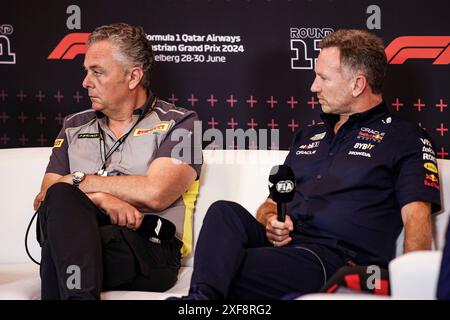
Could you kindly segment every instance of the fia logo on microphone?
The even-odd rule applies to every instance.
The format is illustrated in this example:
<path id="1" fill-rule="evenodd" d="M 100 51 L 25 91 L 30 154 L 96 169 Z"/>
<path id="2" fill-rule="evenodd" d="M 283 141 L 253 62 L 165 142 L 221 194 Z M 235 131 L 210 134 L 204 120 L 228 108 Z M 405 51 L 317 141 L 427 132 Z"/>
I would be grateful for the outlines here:
<path id="1" fill-rule="evenodd" d="M 286 180 L 284 181 L 279 181 L 276 185 L 276 190 L 280 193 L 291 193 L 294 188 L 294 183 L 290 180 Z"/>

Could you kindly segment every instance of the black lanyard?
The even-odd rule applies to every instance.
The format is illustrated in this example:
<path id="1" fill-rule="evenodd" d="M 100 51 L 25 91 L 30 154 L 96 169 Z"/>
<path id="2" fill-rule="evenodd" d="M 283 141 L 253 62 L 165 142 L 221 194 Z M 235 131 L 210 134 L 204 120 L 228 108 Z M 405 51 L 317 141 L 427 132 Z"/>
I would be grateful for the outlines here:
<path id="1" fill-rule="evenodd" d="M 146 116 L 148 112 L 152 110 L 158 98 L 154 97 L 152 101 L 145 110 L 140 116 L 136 122 L 129 131 L 117 140 L 113 145 L 107 153 L 106 150 L 106 145 L 103 132 L 101 128 L 99 123 L 97 123 L 99 135 L 99 139 L 100 153 L 103 163 L 100 170 L 98 170 L 97 174 L 102 176 L 106 169 L 106 164 L 108 160 L 111 156 L 124 142 L 132 131 L 133 131 L 140 121 Z M 103 143 L 103 148 L 101 147 Z"/>

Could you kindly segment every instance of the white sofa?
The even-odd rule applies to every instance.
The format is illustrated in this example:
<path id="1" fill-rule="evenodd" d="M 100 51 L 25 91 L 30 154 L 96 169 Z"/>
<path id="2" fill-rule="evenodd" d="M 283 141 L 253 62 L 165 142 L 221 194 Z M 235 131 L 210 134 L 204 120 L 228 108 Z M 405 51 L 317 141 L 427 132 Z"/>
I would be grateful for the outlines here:
<path id="1" fill-rule="evenodd" d="M 1 180 L 0 201 L 0 219 L 2 230 L 0 234 L 0 299 L 40 299 L 39 267 L 30 261 L 24 249 L 24 239 L 26 228 L 33 213 L 32 202 L 40 187 L 40 182 L 51 152 L 51 148 L 0 149 L 0 174 Z M 283 162 L 288 151 L 224 150 L 226 151 L 204 151 L 204 163 L 200 183 L 200 191 L 194 215 L 194 241 L 196 240 L 206 211 L 211 203 L 220 199 L 231 200 L 241 203 L 251 212 L 255 212 L 257 208 L 265 199 L 268 193 L 267 184 L 268 174 L 272 166 Z M 393 298 L 415 298 L 432 299 L 434 295 L 440 261 L 440 251 L 409 254 L 394 259 L 390 264 Z M 193 258 L 192 254 L 184 259 L 177 284 L 165 293 L 120 291 L 102 292 L 102 299 L 163 299 L 169 296 L 179 296 L 187 294 L 192 270 Z M 448 204 L 445 213 L 435 217 L 435 244 L 438 250 L 443 248 L 443 239 L 448 217 Z M 450 189 L 450 160 L 439 161 L 442 179 L 441 183 L 443 192 Z M 40 258 L 40 249 L 35 239 L 34 224 L 30 233 L 28 244 L 32 254 L 38 261 Z M 330 295 L 307 295 L 304 299 L 314 299 L 331 298 Z M 334 298 L 353 298 L 345 295 L 334 295 Z M 397 246 L 401 249 L 401 240 Z"/>

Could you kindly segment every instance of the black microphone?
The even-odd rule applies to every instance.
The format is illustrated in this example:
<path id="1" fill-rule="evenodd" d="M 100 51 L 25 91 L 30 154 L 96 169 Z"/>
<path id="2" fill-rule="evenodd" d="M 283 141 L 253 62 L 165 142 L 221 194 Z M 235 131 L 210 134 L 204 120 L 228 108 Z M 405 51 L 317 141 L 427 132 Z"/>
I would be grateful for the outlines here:
<path id="1" fill-rule="evenodd" d="M 165 243 L 171 240 L 175 235 L 176 230 L 176 226 L 170 221 L 157 215 L 147 214 L 144 217 L 140 227 L 135 231 L 140 235 L 145 238 L 145 239 L 158 244 Z"/>
<path id="2" fill-rule="evenodd" d="M 289 166 L 285 165 L 277 165 L 273 166 L 270 172 L 268 185 L 271 199 L 277 203 L 277 217 L 278 221 L 284 222 L 286 213 L 286 203 L 290 202 L 293 198 L 295 193 L 295 176 L 292 170 Z"/>

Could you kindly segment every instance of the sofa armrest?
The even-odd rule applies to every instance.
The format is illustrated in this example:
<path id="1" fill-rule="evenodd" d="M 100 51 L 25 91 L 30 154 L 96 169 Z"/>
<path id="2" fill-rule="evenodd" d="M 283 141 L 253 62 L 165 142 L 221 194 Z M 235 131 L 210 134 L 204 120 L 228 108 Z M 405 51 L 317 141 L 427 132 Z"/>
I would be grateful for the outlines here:
<path id="1" fill-rule="evenodd" d="M 390 262 L 389 267 L 389 272 L 392 298 L 397 299 L 420 299 L 425 300 L 436 299 L 436 292 L 442 255 L 442 251 L 416 251 L 399 256 Z"/>

